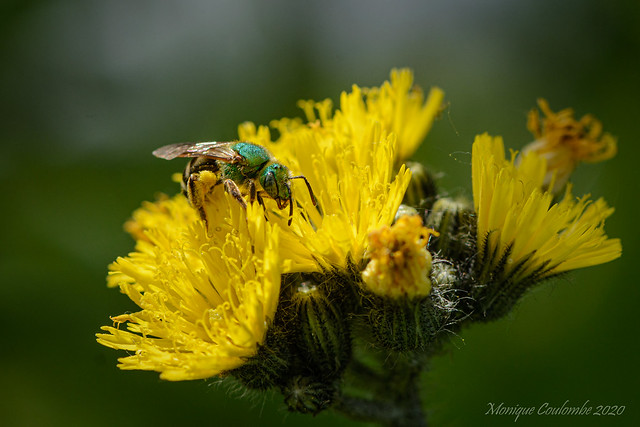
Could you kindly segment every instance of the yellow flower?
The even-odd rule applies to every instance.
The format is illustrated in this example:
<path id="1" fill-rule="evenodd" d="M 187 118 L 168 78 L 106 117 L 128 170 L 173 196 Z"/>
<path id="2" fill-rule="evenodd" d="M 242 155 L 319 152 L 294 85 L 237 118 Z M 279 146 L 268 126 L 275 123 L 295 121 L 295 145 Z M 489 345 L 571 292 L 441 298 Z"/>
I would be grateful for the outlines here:
<path id="1" fill-rule="evenodd" d="M 364 91 L 355 85 L 351 94 L 341 94 L 341 109 L 332 114 L 330 101 L 301 104 L 309 117 L 306 124 L 297 119 L 283 119 L 272 122 L 280 136 L 273 142 L 268 128 L 247 123 L 239 127 L 239 139 L 265 146 L 296 175 L 305 174 L 318 200 L 316 208 L 302 180 L 291 181 L 295 211 L 290 227 L 288 212 L 278 208 L 274 200 L 265 198 L 266 210 L 256 204 L 249 205 L 245 213 L 238 202 L 225 193 L 222 185 L 215 185 L 218 177 L 211 171 L 200 171 L 206 225 L 183 196 L 146 203 L 125 226 L 137 242 L 135 252 L 111 264 L 108 285 L 117 287 L 141 308 L 139 312 L 112 317 L 115 326 L 102 328 L 106 333 L 97 335 L 100 344 L 135 353 L 120 360 L 120 368 L 158 371 L 167 380 L 184 380 L 210 377 L 240 367 L 260 349 L 277 308 L 281 274 L 345 269 L 354 264 L 361 264 L 370 231 L 392 223 L 410 179 L 410 172 L 399 162 L 413 150 L 429 129 L 441 102 L 441 92 L 437 89 L 424 106 L 421 91 L 411 88 L 412 75 L 406 70 L 392 72 L 392 81 L 381 88 Z"/>
<path id="2" fill-rule="evenodd" d="M 617 153 L 617 146 L 616 139 L 608 133 L 602 133 L 602 123 L 590 115 L 585 115 L 578 122 L 574 117 L 573 109 L 565 109 L 556 113 L 551 110 L 546 100 L 539 99 L 538 104 L 545 118 L 541 119 L 538 110 L 532 108 L 528 117 L 528 128 L 537 139 L 525 147 L 522 154 L 534 151 L 547 160 L 547 173 L 545 177 L 544 185 L 551 188 L 554 193 L 560 191 L 567 181 L 579 162 L 595 163 L 612 158 Z"/>
<path id="3" fill-rule="evenodd" d="M 511 153 L 511 160 L 506 160 L 502 139 L 484 134 L 476 137 L 472 151 L 472 174 L 474 203 L 477 216 L 477 227 L 478 261 L 480 265 L 482 278 L 514 283 L 533 282 L 566 271 L 599 264 L 618 258 L 621 254 L 621 244 L 619 239 L 609 239 L 604 232 L 604 220 L 614 212 L 602 199 L 592 202 L 585 196 L 579 199 L 574 199 L 569 185 L 562 202 L 553 203 L 554 195 L 543 188 L 547 172 L 545 159 L 533 151 L 523 155 L 517 167 L 514 160 L 517 154 Z"/>
<path id="4" fill-rule="evenodd" d="M 432 126 L 434 119 L 438 117 L 443 108 L 444 91 L 437 87 L 432 87 L 425 102 L 423 92 L 419 87 L 413 86 L 413 73 L 408 69 L 395 69 L 391 71 L 390 81 L 384 82 L 380 88 L 372 88 L 364 91 L 366 98 L 366 108 L 362 103 L 359 95 L 356 90 L 347 98 L 346 103 L 361 115 L 366 110 L 366 115 L 382 123 L 382 127 L 392 132 L 397 136 L 398 142 L 396 157 L 399 162 L 403 161 L 411 157 L 417 149 Z"/>
<path id="5" fill-rule="evenodd" d="M 98 342 L 111 348 L 131 351 L 132 355 L 119 359 L 121 369 L 157 370 L 165 380 L 186 380 L 207 378 L 242 365 L 246 359 L 256 354 L 276 311 L 280 286 L 280 271 L 278 235 L 274 226 L 265 222 L 262 209 L 250 205 L 245 213 L 236 201 L 224 194 L 221 185 L 216 190 L 216 207 L 210 212 L 215 224 L 208 233 L 199 217 L 183 196 L 147 203 L 134 213 L 134 218 L 126 227 L 137 240 L 136 251 L 124 258 L 120 258 L 110 266 L 109 285 L 116 286 L 142 309 L 138 312 L 112 317 L 115 327 L 103 327 L 104 334 L 98 334 Z"/>
<path id="6" fill-rule="evenodd" d="M 410 171 L 403 165 L 397 164 L 413 152 L 430 127 L 441 106 L 442 91 L 434 88 L 425 104 L 421 90 L 412 87 L 412 73 L 407 70 L 394 70 L 391 75 L 391 83 L 387 82 L 378 88 L 364 90 L 354 85 L 351 93 L 342 93 L 339 111 L 332 112 L 332 105 L 329 99 L 321 102 L 301 101 L 300 104 L 307 116 L 308 123 L 287 118 L 271 122 L 280 136 L 273 142 L 270 130 L 264 126 L 257 128 L 251 123 L 244 123 L 239 128 L 239 139 L 265 146 L 296 175 L 302 174 L 307 177 L 319 202 L 319 208 L 313 207 L 303 182 L 293 183 L 296 205 L 302 206 L 302 213 L 296 214 L 290 227 L 285 224 L 286 218 L 267 200 L 269 220 L 280 224 L 281 241 L 298 240 L 306 249 L 297 252 L 306 254 L 316 267 L 296 270 L 305 271 L 334 268 L 344 268 L 351 262 L 358 264 L 362 259 L 366 246 L 367 235 L 372 230 L 392 223 L 410 179 Z M 288 259 L 288 254 L 282 254 L 282 259 Z"/>
<path id="7" fill-rule="evenodd" d="M 416 297 L 427 296 L 431 290 L 430 274 L 432 258 L 426 248 L 430 235 L 439 235 L 433 230 L 423 227 L 421 217 L 417 215 L 406 215 L 399 218 L 393 226 L 385 226 L 370 232 L 367 254 L 370 260 L 362 275 L 365 287 L 379 296 L 399 297 L 403 296 Z"/>

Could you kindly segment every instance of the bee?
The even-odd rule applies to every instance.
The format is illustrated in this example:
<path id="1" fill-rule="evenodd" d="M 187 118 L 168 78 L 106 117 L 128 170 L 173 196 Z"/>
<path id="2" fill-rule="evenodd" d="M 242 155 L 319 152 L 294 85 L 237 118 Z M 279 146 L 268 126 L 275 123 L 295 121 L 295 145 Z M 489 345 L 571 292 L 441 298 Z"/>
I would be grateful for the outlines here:
<path id="1" fill-rule="evenodd" d="M 290 208 L 288 225 L 292 224 L 293 204 L 290 181 L 294 179 L 303 179 L 308 189 L 313 205 L 317 207 L 317 202 L 308 179 L 304 175 L 293 176 L 286 166 L 278 162 L 266 148 L 249 142 L 200 142 L 198 143 L 180 143 L 164 146 L 153 151 L 153 155 L 159 158 L 170 160 L 179 157 L 191 158 L 184 171 L 181 185 L 183 193 L 206 223 L 206 213 L 204 207 L 205 193 L 211 190 L 210 188 L 203 192 L 203 186 L 199 185 L 201 172 L 208 171 L 214 173 L 217 178 L 215 185 L 223 184 L 225 191 L 237 200 L 244 209 L 247 205 L 241 187 L 248 193 L 250 202 L 257 200 L 264 207 L 263 195 L 274 199 L 279 209 Z"/>

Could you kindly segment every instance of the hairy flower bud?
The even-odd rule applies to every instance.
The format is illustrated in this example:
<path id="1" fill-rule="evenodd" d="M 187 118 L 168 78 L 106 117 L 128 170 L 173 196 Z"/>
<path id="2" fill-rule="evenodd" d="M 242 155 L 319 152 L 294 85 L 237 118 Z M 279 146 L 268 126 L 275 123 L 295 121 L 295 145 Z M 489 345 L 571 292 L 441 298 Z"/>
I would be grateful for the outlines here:
<path id="1" fill-rule="evenodd" d="M 434 287 L 438 286 L 443 289 L 455 288 L 458 284 L 459 280 L 459 273 L 455 266 L 450 262 L 443 260 L 435 260 L 432 265 L 431 280 Z"/>
<path id="2" fill-rule="evenodd" d="M 471 210 L 469 203 L 465 201 L 446 198 L 442 198 L 435 202 L 426 219 L 426 226 L 430 227 L 439 232 L 439 235 L 430 241 L 429 249 L 435 253 L 443 257 L 463 261 L 474 253 L 475 249 L 475 219 Z"/>
<path id="3" fill-rule="evenodd" d="M 332 382 L 328 382 L 318 381 L 311 377 L 299 376 L 295 376 L 283 387 L 282 391 L 286 405 L 291 412 L 296 412 L 314 415 L 329 407 L 333 400 L 335 392 L 335 388 Z"/>
<path id="4" fill-rule="evenodd" d="M 323 290 L 311 281 L 303 281 L 299 286 L 293 297 L 293 303 L 295 307 L 297 328 L 296 344 L 304 359 L 305 371 L 309 374 L 321 378 L 335 378 L 343 371 L 351 356 L 351 336 L 347 316 L 342 312 L 341 305 L 330 300 Z"/>

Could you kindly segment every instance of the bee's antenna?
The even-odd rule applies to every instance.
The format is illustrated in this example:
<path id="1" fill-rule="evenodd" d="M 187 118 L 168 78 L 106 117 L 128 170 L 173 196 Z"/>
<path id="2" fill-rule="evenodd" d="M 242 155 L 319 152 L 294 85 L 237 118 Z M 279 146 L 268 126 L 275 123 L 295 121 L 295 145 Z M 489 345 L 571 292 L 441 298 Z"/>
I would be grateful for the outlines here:
<path id="1" fill-rule="evenodd" d="M 288 179 L 303 179 L 305 182 L 307 187 L 314 206 L 317 206 L 317 201 L 314 194 L 311 186 L 307 179 L 304 175 L 302 175 L 298 176 L 291 177 Z"/>

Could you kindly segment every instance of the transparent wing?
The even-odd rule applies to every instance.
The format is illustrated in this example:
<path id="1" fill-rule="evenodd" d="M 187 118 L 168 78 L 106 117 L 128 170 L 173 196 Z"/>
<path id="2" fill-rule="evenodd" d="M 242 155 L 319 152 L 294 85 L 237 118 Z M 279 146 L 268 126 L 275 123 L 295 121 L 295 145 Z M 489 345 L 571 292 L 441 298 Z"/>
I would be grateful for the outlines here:
<path id="1" fill-rule="evenodd" d="M 179 143 L 163 146 L 153 151 L 153 155 L 159 158 L 170 160 L 179 157 L 205 157 L 229 163 L 238 163 L 244 161 L 243 157 L 230 147 L 237 142 L 199 142 L 197 143 Z"/>

